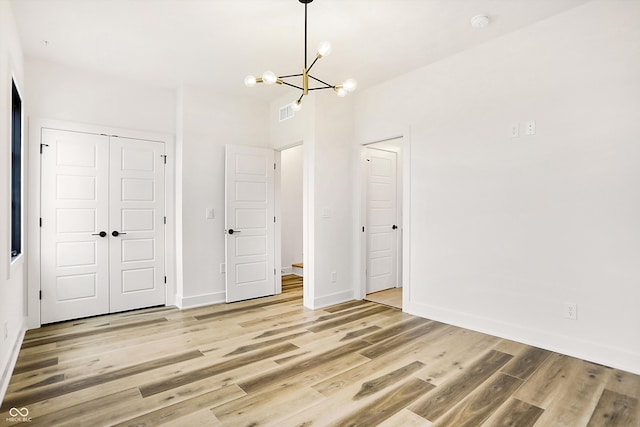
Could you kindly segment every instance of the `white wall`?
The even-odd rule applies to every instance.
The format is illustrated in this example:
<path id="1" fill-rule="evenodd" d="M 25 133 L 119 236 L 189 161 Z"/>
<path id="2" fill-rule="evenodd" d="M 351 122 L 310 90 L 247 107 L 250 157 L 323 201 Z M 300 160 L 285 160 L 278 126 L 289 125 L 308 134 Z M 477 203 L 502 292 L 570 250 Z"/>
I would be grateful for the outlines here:
<path id="1" fill-rule="evenodd" d="M 27 58 L 25 64 L 26 79 L 29 83 L 27 95 L 31 101 L 29 114 L 32 119 L 52 119 L 96 125 L 175 134 L 176 126 L 175 108 L 176 104 L 176 94 L 175 90 L 151 86 L 138 82 L 82 70 L 39 59 Z"/>
<path id="2" fill-rule="evenodd" d="M 638 338 L 640 287 L 640 200 L 638 196 L 640 145 L 640 31 L 640 2 L 616 0 L 592 2 L 365 91 L 358 96 L 356 128 L 359 141 L 373 141 L 410 128 L 411 243 L 410 300 L 405 311 L 483 331 L 640 373 L 640 342 Z M 534 119 L 537 124 L 537 135 L 509 139 L 510 124 Z M 564 319 L 565 303 L 578 304 L 578 320 Z"/>
<path id="3" fill-rule="evenodd" d="M 303 261 L 303 145 L 298 146 L 281 151 L 281 210 L 282 246 L 281 269 L 290 272 L 293 263 L 299 263 Z"/>
<path id="4" fill-rule="evenodd" d="M 355 243 L 358 237 L 357 229 L 359 202 L 354 197 L 355 183 L 359 183 L 359 170 L 352 167 L 354 159 L 359 158 L 359 149 L 354 143 L 353 118 L 353 97 L 339 98 L 331 91 L 321 91 L 304 97 L 302 103 L 303 107 L 293 118 L 282 122 L 278 122 L 277 110 L 293 98 L 287 93 L 270 105 L 270 143 L 272 148 L 283 148 L 303 140 L 303 227 L 304 275 L 305 279 L 304 294 L 304 306 L 314 309 L 353 299 L 357 274 L 358 247 Z M 331 280 L 335 272 L 335 281 Z"/>
<path id="5" fill-rule="evenodd" d="M 6 390 L 25 329 L 26 301 L 26 259 L 30 253 L 27 243 L 26 217 L 27 201 L 27 178 L 26 160 L 23 164 L 23 237 L 22 254 L 12 265 L 10 261 L 11 245 L 10 227 L 11 209 L 11 181 L 10 177 L 12 78 L 21 92 L 23 111 L 27 105 L 24 93 L 23 56 L 9 1 L 0 1 L 0 207 L 0 402 Z M 28 156 L 26 128 L 23 116 L 23 157 Z"/>
<path id="6" fill-rule="evenodd" d="M 356 281 L 357 257 L 356 243 L 359 202 L 353 196 L 360 182 L 354 164 L 360 156 L 359 148 L 354 142 L 353 119 L 353 97 L 337 98 L 333 92 L 329 91 L 318 94 L 316 101 L 315 137 L 313 141 L 313 172 L 312 176 L 313 202 L 309 207 L 313 210 L 314 234 L 314 282 L 313 309 L 353 299 Z M 305 281 L 308 276 L 305 260 Z M 335 271 L 336 280 L 332 282 L 332 275 Z"/>
<path id="7" fill-rule="evenodd" d="M 178 170 L 178 197 L 181 201 L 177 208 L 182 211 L 177 215 L 182 218 L 182 228 L 178 232 L 178 239 L 182 239 L 182 256 L 177 262 L 183 274 L 182 279 L 178 278 L 178 306 L 187 307 L 225 301 L 225 275 L 220 272 L 220 264 L 225 263 L 224 240 L 224 160 L 226 144 L 245 145 L 268 147 L 268 124 L 269 106 L 249 96 L 243 99 L 225 98 L 204 89 L 185 87 L 181 92 L 179 108 L 181 133 L 177 135 L 177 148 L 182 158 L 182 171 Z M 206 219 L 205 213 L 207 208 L 214 208 L 214 219 Z"/>

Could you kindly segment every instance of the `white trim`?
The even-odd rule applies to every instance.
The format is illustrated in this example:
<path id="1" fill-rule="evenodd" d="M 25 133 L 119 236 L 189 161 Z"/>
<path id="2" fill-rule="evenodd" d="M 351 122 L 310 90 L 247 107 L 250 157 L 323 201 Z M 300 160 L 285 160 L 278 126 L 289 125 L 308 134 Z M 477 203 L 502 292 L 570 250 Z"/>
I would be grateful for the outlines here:
<path id="1" fill-rule="evenodd" d="M 541 348 L 558 353 L 627 371 L 636 374 L 640 374 L 640 354 L 631 353 L 624 349 L 604 346 L 596 342 L 584 341 L 571 336 L 557 334 L 537 329 L 533 329 L 514 324 L 468 314 L 463 312 L 451 310 L 435 306 L 417 303 L 410 303 L 403 306 L 403 311 L 411 314 L 498 337 Z"/>
<path id="2" fill-rule="evenodd" d="M 10 382 L 20 351 L 24 338 L 26 331 L 26 318 L 23 318 L 22 324 L 19 333 L 11 351 L 8 362 L 0 378 L 0 402 L 3 402 L 4 398 Z"/>
<path id="3" fill-rule="evenodd" d="M 275 286 L 274 287 L 276 295 L 282 293 L 282 268 L 277 267 L 282 265 L 282 206 L 281 183 L 281 150 L 274 150 L 274 162 L 275 166 L 274 177 L 274 217 L 276 218 L 274 226 L 274 265 L 276 269 L 275 282 Z"/>
<path id="4" fill-rule="evenodd" d="M 294 274 L 293 269 L 293 267 L 281 267 L 281 276 L 284 275 L 290 275 Z"/>
<path id="5" fill-rule="evenodd" d="M 319 297 L 314 299 L 314 310 L 353 300 L 354 299 L 353 290 L 344 291 L 335 293 L 324 296 Z"/>
<path id="6" fill-rule="evenodd" d="M 188 297 L 176 296 L 176 306 L 181 310 L 199 307 L 216 304 L 225 303 L 226 296 L 226 292 L 214 292 L 216 293 L 204 294 Z"/>
<path id="7" fill-rule="evenodd" d="M 41 324 L 39 292 L 41 288 L 40 278 L 41 274 L 40 232 L 39 221 L 41 214 L 40 200 L 41 196 L 41 167 L 40 146 L 43 128 L 49 128 L 70 131 L 115 135 L 123 137 L 163 142 L 165 146 L 165 152 L 168 156 L 165 172 L 165 213 L 167 220 L 165 231 L 165 273 L 167 277 L 165 300 L 167 307 L 176 304 L 176 243 L 175 192 L 176 149 L 174 136 L 170 134 L 136 130 L 47 119 L 34 119 L 29 122 L 28 155 L 28 179 L 30 190 L 28 194 L 27 228 L 29 255 L 28 260 L 27 329 L 39 328 Z"/>
<path id="8" fill-rule="evenodd" d="M 402 297 L 403 311 L 407 311 L 403 308 L 410 304 L 412 271 L 411 270 L 411 131 L 409 127 L 405 129 L 403 136 L 402 157 L 402 184 L 403 188 L 402 203 L 402 286 Z"/>

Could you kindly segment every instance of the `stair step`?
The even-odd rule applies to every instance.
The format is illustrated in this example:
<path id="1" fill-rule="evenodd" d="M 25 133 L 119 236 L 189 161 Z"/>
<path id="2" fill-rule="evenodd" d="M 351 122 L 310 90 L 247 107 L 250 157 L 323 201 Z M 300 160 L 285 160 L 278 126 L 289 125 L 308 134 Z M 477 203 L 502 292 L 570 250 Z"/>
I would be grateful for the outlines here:
<path id="1" fill-rule="evenodd" d="M 295 263 L 291 265 L 293 266 L 291 267 L 302 268 L 303 268 L 303 263 Z"/>

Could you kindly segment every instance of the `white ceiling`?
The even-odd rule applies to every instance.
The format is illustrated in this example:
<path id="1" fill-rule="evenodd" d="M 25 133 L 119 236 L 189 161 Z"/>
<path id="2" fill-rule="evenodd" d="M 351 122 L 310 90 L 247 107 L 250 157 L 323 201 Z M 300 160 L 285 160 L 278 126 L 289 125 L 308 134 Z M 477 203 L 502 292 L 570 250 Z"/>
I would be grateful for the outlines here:
<path id="1" fill-rule="evenodd" d="M 268 68 L 278 75 L 301 73 L 303 66 L 304 6 L 297 0 L 11 0 L 25 55 L 168 87 L 177 87 L 182 84 L 208 87 L 228 95 L 247 94 L 242 79 L 248 74 L 259 75 Z M 333 44 L 333 53 L 316 64 L 312 74 L 335 85 L 350 77 L 355 78 L 362 89 L 469 48 L 582 4 L 589 0 L 316 0 L 308 6 L 309 57 L 311 62 L 319 41 L 328 40 Z M 251 90 L 263 100 L 282 95 L 284 88 L 259 86 Z M 485 29 L 473 29 L 468 22 L 476 14 L 490 15 L 491 24 Z"/>

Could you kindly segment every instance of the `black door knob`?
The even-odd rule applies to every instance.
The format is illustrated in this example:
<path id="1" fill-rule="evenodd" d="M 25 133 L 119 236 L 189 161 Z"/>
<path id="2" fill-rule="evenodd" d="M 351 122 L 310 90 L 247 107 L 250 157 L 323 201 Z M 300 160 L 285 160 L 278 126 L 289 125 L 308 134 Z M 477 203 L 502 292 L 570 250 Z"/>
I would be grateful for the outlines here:
<path id="1" fill-rule="evenodd" d="M 232 235 L 232 233 L 233 235 L 235 231 L 233 229 L 229 229 L 228 232 L 228 234 Z"/>
<path id="2" fill-rule="evenodd" d="M 114 230 L 112 233 L 112 236 L 116 237 L 120 235 L 124 235 L 128 233 L 120 232 Z"/>
<path id="3" fill-rule="evenodd" d="M 394 224 L 393 226 L 392 224 L 392 229 L 395 230 L 399 227 L 398 226 Z"/>
<path id="4" fill-rule="evenodd" d="M 100 231 L 99 233 L 94 233 L 91 235 L 97 235 L 101 237 L 104 237 L 108 234 L 104 231 Z"/>

